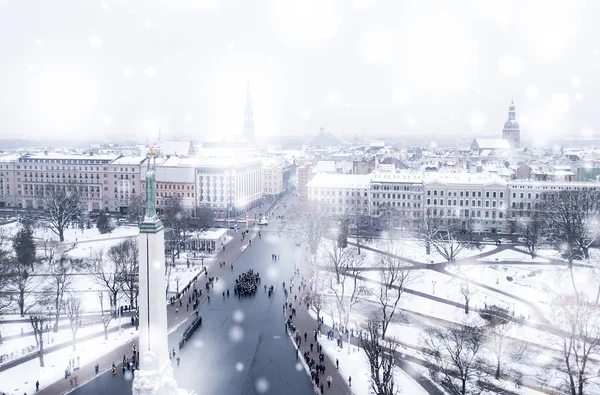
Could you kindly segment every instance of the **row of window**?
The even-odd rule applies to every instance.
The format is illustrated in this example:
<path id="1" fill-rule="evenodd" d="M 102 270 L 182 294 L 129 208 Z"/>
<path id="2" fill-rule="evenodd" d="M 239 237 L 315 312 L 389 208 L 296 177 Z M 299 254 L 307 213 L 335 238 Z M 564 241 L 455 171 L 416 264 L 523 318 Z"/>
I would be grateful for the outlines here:
<path id="1" fill-rule="evenodd" d="M 434 206 L 438 205 L 443 206 L 446 201 L 448 206 L 469 206 L 469 200 L 465 200 L 449 199 L 446 200 L 442 199 L 433 199 L 427 198 L 427 205 L 431 205 L 432 201 Z M 490 207 L 496 208 L 497 206 L 497 202 L 493 199 L 490 206 L 490 200 L 484 200 L 485 207 Z M 471 200 L 471 206 L 475 206 L 480 207 L 482 206 L 482 200 Z M 498 208 L 504 208 L 503 202 L 505 201 L 501 200 L 498 203 Z"/>
<path id="2" fill-rule="evenodd" d="M 378 198 L 396 199 L 421 200 L 421 195 L 402 194 L 378 193 L 372 193 L 372 198 L 375 198 L 380 199 Z"/>
<path id="3" fill-rule="evenodd" d="M 482 191 L 457 191 L 449 190 L 447 196 L 452 197 L 482 197 Z M 485 191 L 485 198 L 498 198 L 496 197 L 503 198 L 504 196 L 504 192 L 500 191 L 501 192 L 493 191 Z M 438 196 L 438 190 L 427 190 L 427 196 Z M 444 190 L 439 190 L 439 196 L 444 196 Z"/>
<path id="4" fill-rule="evenodd" d="M 451 217 L 478 218 L 482 217 L 482 210 L 467 210 L 469 209 L 461 210 L 448 210 L 444 211 L 443 209 L 427 209 L 427 215 L 431 215 L 434 217 Z M 483 211 L 483 218 L 504 219 L 504 212 L 488 211 Z"/>

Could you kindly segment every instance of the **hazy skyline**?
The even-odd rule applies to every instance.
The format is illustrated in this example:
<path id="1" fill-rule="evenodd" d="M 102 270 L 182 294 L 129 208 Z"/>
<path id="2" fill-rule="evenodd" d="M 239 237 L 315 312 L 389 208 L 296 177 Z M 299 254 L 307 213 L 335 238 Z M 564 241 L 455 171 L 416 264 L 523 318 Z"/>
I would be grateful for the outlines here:
<path id="1" fill-rule="evenodd" d="M 446 1 L 316 0 L 292 1 L 163 0 L 63 1 L 0 0 L 0 46 L 3 60 L 0 64 L 0 138 L 72 138 L 105 136 L 109 138 L 155 138 L 160 125 L 164 139 L 192 139 L 238 134 L 242 132 L 246 79 L 250 78 L 257 136 L 284 134 L 316 134 L 322 125 L 326 131 L 341 135 L 362 134 L 494 135 L 500 137 L 511 97 L 517 106 L 517 116 L 527 139 L 555 136 L 589 136 L 600 130 L 600 123 L 594 114 L 600 100 L 595 74 L 600 70 L 599 45 L 600 27 L 593 27 L 600 4 L 582 1 Z"/>

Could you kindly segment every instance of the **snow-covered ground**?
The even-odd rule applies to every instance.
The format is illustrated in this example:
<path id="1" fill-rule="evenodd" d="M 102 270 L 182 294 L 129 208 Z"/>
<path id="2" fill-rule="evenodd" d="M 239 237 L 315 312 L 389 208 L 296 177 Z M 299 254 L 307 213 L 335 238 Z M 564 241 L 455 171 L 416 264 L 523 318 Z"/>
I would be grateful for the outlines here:
<path id="1" fill-rule="evenodd" d="M 42 388 L 59 380 L 64 378 L 64 372 L 70 358 L 75 358 L 75 365 L 79 356 L 81 365 L 94 362 L 114 349 L 136 337 L 137 333 L 134 327 L 126 326 L 122 333 L 116 332 L 108 335 L 108 340 L 104 340 L 104 336 L 86 341 L 77 344 L 77 350 L 73 351 L 71 347 L 66 347 L 52 353 L 44 355 L 45 368 L 40 368 L 39 359 L 35 358 L 10 369 L 0 372 L 0 391 L 17 394 L 24 393 L 35 393 L 35 383 L 38 379 Z"/>
<path id="2" fill-rule="evenodd" d="M 508 261 L 531 262 L 547 263 L 551 260 L 537 255 L 534 259 L 528 254 L 520 251 L 516 251 L 513 249 L 505 249 L 507 250 L 500 251 L 490 256 L 477 259 L 479 261 L 485 262 L 490 261 Z"/>
<path id="3" fill-rule="evenodd" d="M 404 258 L 421 263 L 442 263 L 447 261 L 432 246 L 429 255 L 426 254 L 425 245 L 421 242 L 413 239 L 399 240 L 392 240 L 377 239 L 364 245 L 382 251 L 393 251 Z M 482 253 L 486 253 L 495 250 L 497 246 L 490 244 L 471 244 L 460 251 L 456 259 L 462 259 L 475 256 Z"/>

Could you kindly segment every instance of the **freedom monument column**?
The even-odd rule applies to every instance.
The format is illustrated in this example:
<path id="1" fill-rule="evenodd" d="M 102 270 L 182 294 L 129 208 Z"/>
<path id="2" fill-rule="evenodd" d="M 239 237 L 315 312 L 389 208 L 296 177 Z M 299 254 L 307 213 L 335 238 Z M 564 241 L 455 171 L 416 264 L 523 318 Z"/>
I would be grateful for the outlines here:
<path id="1" fill-rule="evenodd" d="M 167 314 L 165 296 L 166 282 L 165 275 L 164 234 L 163 225 L 156 213 L 156 182 L 155 178 L 156 162 L 156 152 L 151 148 L 147 155 L 148 165 L 145 180 L 145 215 L 140 227 L 139 244 L 139 369 L 135 373 L 132 388 L 133 395 L 187 395 L 192 394 L 178 388 L 174 376 L 168 352 Z"/>

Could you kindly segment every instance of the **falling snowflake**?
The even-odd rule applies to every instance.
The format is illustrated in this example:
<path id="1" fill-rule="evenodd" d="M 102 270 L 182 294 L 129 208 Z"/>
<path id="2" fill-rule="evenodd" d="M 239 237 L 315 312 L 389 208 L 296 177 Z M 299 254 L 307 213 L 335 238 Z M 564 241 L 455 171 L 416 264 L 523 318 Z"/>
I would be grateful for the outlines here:
<path id="1" fill-rule="evenodd" d="M 298 363 L 296 363 L 295 367 L 298 372 L 302 371 L 303 370 L 303 366 L 302 365 L 299 361 Z"/>
<path id="2" fill-rule="evenodd" d="M 101 7 L 102 9 L 102 10 L 106 11 L 110 10 L 110 3 L 109 5 L 108 1 L 104 1 L 106 2 L 103 2 Z"/>
<path id="3" fill-rule="evenodd" d="M 155 76 L 155 69 L 153 67 L 149 66 L 148 66 L 145 71 L 145 73 L 146 77 L 151 78 Z"/>
<path id="4" fill-rule="evenodd" d="M 42 46 L 43 44 L 43 40 L 40 38 L 36 38 L 35 42 L 35 46 L 38 47 Z"/>
<path id="5" fill-rule="evenodd" d="M 266 378 L 262 377 L 261 377 L 257 379 L 255 383 L 255 388 L 258 393 L 266 393 L 268 390 L 270 385 Z"/>
<path id="6" fill-rule="evenodd" d="M 581 83 L 581 79 L 578 77 L 573 77 L 571 80 L 572 86 L 576 88 L 580 87 L 582 82 Z"/>
<path id="7" fill-rule="evenodd" d="M 204 342 L 201 340 L 196 340 L 192 343 L 193 347 L 198 348 L 203 348 L 204 346 Z"/>
<path id="8" fill-rule="evenodd" d="M 236 371 L 241 372 L 244 370 L 244 364 L 241 362 L 237 362 L 235 366 Z"/>
<path id="9" fill-rule="evenodd" d="M 102 47 L 103 45 L 103 41 L 100 37 L 96 36 L 91 36 L 89 40 L 89 41 L 91 48 L 96 49 L 98 49 Z"/>
<path id="10" fill-rule="evenodd" d="M 405 121 L 405 123 L 406 127 L 410 128 L 414 128 L 416 125 L 416 119 L 412 116 L 408 116 Z"/>
<path id="11" fill-rule="evenodd" d="M 243 338 L 244 335 L 243 330 L 239 325 L 236 325 L 230 328 L 229 334 L 230 340 L 233 342 L 240 342 Z"/>
<path id="12" fill-rule="evenodd" d="M 341 99 L 340 95 L 336 90 L 332 89 L 328 92 L 327 96 L 327 100 L 330 104 L 334 105 L 338 105 L 341 101 Z"/>
<path id="13" fill-rule="evenodd" d="M 239 324 L 242 323 L 245 317 L 243 311 L 242 311 L 238 309 L 234 311 L 233 318 L 235 322 Z"/>
<path id="14" fill-rule="evenodd" d="M 123 74 L 126 79 L 128 79 L 132 78 L 133 74 L 133 71 L 130 69 L 125 69 L 123 73 Z"/>

